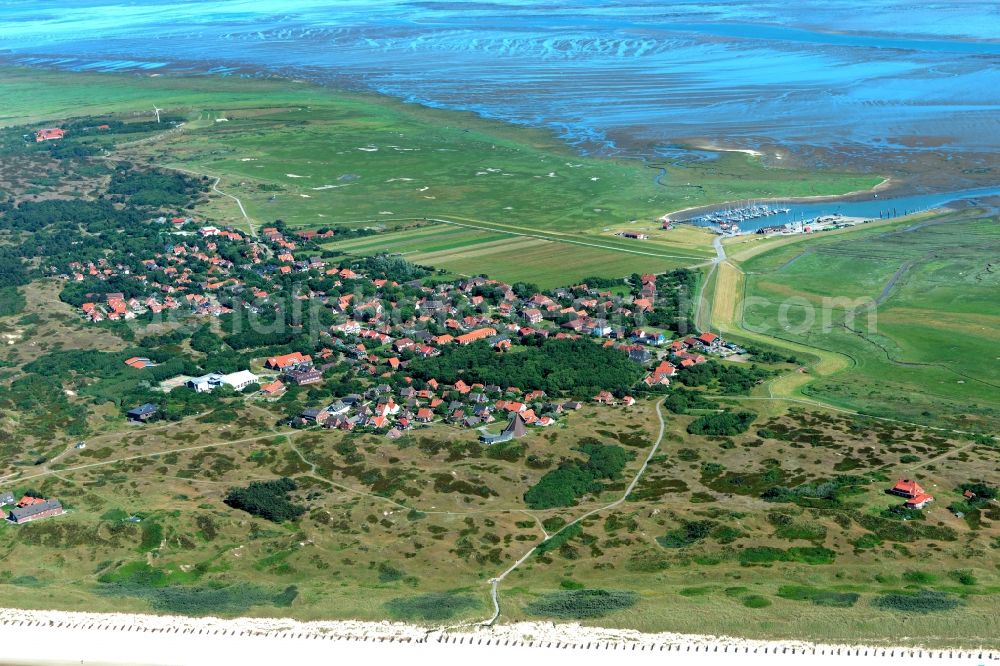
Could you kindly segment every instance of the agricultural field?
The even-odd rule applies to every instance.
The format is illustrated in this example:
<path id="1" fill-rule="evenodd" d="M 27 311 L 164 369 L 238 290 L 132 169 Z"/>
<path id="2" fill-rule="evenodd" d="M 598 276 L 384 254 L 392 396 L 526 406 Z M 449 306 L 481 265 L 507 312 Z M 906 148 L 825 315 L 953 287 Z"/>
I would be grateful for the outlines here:
<path id="1" fill-rule="evenodd" d="M 801 392 L 824 402 L 873 414 L 924 422 L 940 419 L 970 430 L 994 431 L 1000 419 L 1000 385 L 995 344 L 1000 319 L 998 270 L 993 260 L 1000 241 L 996 219 L 983 212 L 974 210 L 944 213 L 791 242 L 780 242 L 774 249 L 759 246 L 734 253 L 734 262 L 746 273 L 741 325 L 755 336 L 835 354 L 845 359 L 848 369 L 808 384 Z M 824 318 L 824 303 L 832 304 Z"/>
<path id="2" fill-rule="evenodd" d="M 460 276 L 484 274 L 507 282 L 531 282 L 544 289 L 573 284 L 588 276 L 624 277 L 633 273 L 661 273 L 687 264 L 696 259 L 679 259 L 677 255 L 664 255 L 654 247 L 642 244 L 633 251 L 627 251 L 614 244 L 604 245 L 600 238 L 583 245 L 561 236 L 526 235 L 443 224 L 430 224 L 419 228 L 378 234 L 356 239 L 330 242 L 326 247 L 343 253 L 360 255 L 386 253 L 397 254 L 416 264 L 430 266 Z"/>

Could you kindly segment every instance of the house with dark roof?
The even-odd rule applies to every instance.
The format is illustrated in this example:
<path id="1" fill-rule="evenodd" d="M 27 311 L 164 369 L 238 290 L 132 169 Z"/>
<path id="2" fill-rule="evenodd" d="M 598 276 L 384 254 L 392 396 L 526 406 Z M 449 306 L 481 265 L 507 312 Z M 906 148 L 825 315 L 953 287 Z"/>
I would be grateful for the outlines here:
<path id="1" fill-rule="evenodd" d="M 35 498 L 41 501 L 28 503 L 17 507 L 11 510 L 8 516 L 9 521 L 16 524 L 20 524 L 48 517 L 59 515 L 65 512 L 61 504 L 58 500 L 44 500 L 40 498 Z"/>
<path id="2" fill-rule="evenodd" d="M 323 377 L 322 371 L 310 367 L 301 369 L 291 370 L 285 373 L 286 378 L 299 386 L 313 384 L 322 381 Z"/>
<path id="3" fill-rule="evenodd" d="M 648 350 L 640 348 L 641 349 L 630 349 L 628 353 L 629 355 L 629 359 L 634 362 L 643 365 L 649 363 L 652 359 L 652 355 Z"/>
<path id="4" fill-rule="evenodd" d="M 126 415 L 129 420 L 135 422 L 145 422 L 155 416 L 158 410 L 157 406 L 151 403 L 147 403 L 133 408 L 128 411 Z"/>
<path id="5" fill-rule="evenodd" d="M 514 412 L 508 424 L 500 434 L 495 435 L 484 432 L 480 434 L 480 441 L 487 444 L 491 444 L 505 442 L 524 436 L 527 431 L 524 419 L 520 413 Z"/>

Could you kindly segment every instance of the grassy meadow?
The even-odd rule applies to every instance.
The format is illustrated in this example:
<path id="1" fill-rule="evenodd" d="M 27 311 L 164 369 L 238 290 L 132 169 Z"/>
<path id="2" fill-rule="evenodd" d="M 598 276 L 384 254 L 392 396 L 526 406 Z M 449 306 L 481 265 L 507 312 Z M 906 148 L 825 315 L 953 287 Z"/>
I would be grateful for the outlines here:
<path id="1" fill-rule="evenodd" d="M 184 130 L 142 144 L 142 152 L 156 162 L 222 175 L 225 184 L 246 198 L 248 211 L 263 222 L 278 217 L 301 226 L 334 225 L 394 216 L 425 217 L 456 215 L 502 224 L 575 232 L 657 217 L 677 208 L 748 198 L 834 194 L 872 187 L 881 180 L 877 176 L 771 168 L 744 154 L 724 154 L 710 163 L 687 167 L 579 157 L 545 132 L 483 120 L 471 114 L 433 110 L 381 97 L 335 91 L 285 79 L 251 80 L 216 77 L 71 73 L 9 67 L 0 70 L 0 93 L 5 101 L 0 123 L 10 125 L 49 122 L 73 116 L 112 114 L 151 118 L 153 105 L 188 118 Z M 668 172 L 659 186 L 654 182 L 662 165 Z"/>
<path id="2" fill-rule="evenodd" d="M 963 429 L 992 431 L 1000 420 L 1000 375 L 996 351 L 996 332 L 1000 326 L 1000 284 L 993 256 L 1000 242 L 995 219 L 977 210 L 931 215 L 827 235 L 743 249 L 736 245 L 735 262 L 745 274 L 744 298 L 739 311 L 742 326 L 756 338 L 775 340 L 841 356 L 849 369 L 810 383 L 802 392 L 825 402 L 868 413 L 924 422 L 943 420 Z M 878 303 L 869 320 L 868 302 Z"/>
<path id="3" fill-rule="evenodd" d="M 434 248 L 399 233 L 367 247 L 333 242 L 330 248 L 361 253 L 386 250 L 425 256 L 434 266 L 458 274 L 489 273 L 492 277 L 557 286 L 591 275 L 619 277 L 638 271 L 660 272 L 704 262 L 713 255 L 707 233 L 690 229 L 660 230 L 656 218 L 671 210 L 744 198 L 835 194 L 869 188 L 881 181 L 878 176 L 822 171 L 800 171 L 764 165 L 757 157 L 726 152 L 713 161 L 687 166 L 579 156 L 544 131 L 487 121 L 472 114 L 434 110 L 373 95 L 336 91 L 286 79 L 252 80 L 222 77 L 73 73 L 6 67 L 0 69 L 1 124 L 57 124 L 62 117 L 97 116 L 150 120 L 154 104 L 168 116 L 185 119 L 181 126 L 103 146 L 117 159 L 127 159 L 218 177 L 221 190 L 241 200 L 254 227 L 280 220 L 301 228 L 372 227 L 388 231 L 412 227 L 413 220 L 434 219 L 461 225 Z M 231 197 L 216 194 L 197 212 L 213 221 L 245 227 L 247 222 Z M 625 240 L 616 234 L 626 230 L 649 234 L 647 241 Z"/>

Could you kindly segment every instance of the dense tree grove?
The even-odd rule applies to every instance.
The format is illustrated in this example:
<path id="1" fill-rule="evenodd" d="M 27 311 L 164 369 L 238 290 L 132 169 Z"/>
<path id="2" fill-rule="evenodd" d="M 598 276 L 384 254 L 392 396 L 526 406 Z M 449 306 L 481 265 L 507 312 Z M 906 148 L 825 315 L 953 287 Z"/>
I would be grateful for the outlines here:
<path id="1" fill-rule="evenodd" d="M 426 268 L 413 264 L 398 256 L 382 255 L 361 258 L 355 262 L 355 266 L 367 275 L 376 278 L 386 279 L 398 282 L 407 282 L 427 276 L 432 272 Z"/>
<path id="2" fill-rule="evenodd" d="M 589 443 L 580 446 L 576 449 L 588 455 L 586 462 L 575 460 L 564 462 L 557 468 L 548 472 L 531 488 L 524 495 L 525 502 L 531 509 L 544 509 L 571 506 L 575 504 L 577 499 L 585 494 L 600 491 L 602 480 L 614 480 L 619 478 L 630 458 L 630 454 L 620 446 Z"/>
<path id="3" fill-rule="evenodd" d="M 747 411 L 734 412 L 725 411 L 717 413 L 703 415 L 688 425 L 687 430 L 691 434 L 711 436 L 731 436 L 746 432 L 756 417 L 755 413 Z"/>
<path id="4" fill-rule="evenodd" d="M 713 360 L 687 368 L 679 374 L 677 381 L 689 387 L 700 386 L 705 386 L 717 388 L 721 394 L 738 395 L 745 395 L 749 393 L 753 386 L 767 378 L 772 377 L 775 373 L 753 364 L 748 366 L 731 364 L 723 364 Z"/>
<path id="5" fill-rule="evenodd" d="M 148 171 L 133 170 L 127 165 L 115 170 L 108 188 L 108 193 L 130 197 L 130 203 L 135 206 L 163 207 L 168 206 L 185 206 L 207 187 L 203 181 L 193 179 L 176 172 Z"/>
<path id="6" fill-rule="evenodd" d="M 628 391 L 642 376 L 642 369 L 619 350 L 604 347 L 588 339 L 569 339 L 565 340 L 547 340 L 539 346 L 498 353 L 485 342 L 445 348 L 440 356 L 415 360 L 409 369 L 416 378 L 426 379 L 435 378 L 440 382 L 453 383 L 459 379 L 466 381 L 517 387 L 523 390 L 541 389 L 552 395 L 568 393 L 581 397 L 589 397 L 601 390 L 609 390 L 621 393 Z"/>
<path id="7" fill-rule="evenodd" d="M 223 501 L 229 506 L 266 519 L 278 523 L 288 520 L 295 520 L 305 512 L 305 508 L 292 503 L 287 494 L 296 489 L 296 482 L 286 477 L 271 481 L 253 482 L 244 488 L 232 488 Z"/>
<path id="8" fill-rule="evenodd" d="M 586 285 L 590 288 L 606 289 L 626 284 L 623 278 L 609 278 L 592 276 L 581 279 L 580 284 Z"/>
<path id="9" fill-rule="evenodd" d="M 679 386 L 673 388 L 664 400 L 664 405 L 667 409 L 676 414 L 684 414 L 693 409 L 718 409 L 718 404 L 705 398 L 701 392 L 694 390 L 687 390 Z"/>
<path id="10" fill-rule="evenodd" d="M 144 216 L 137 211 L 117 208 L 109 201 L 89 201 L 77 199 L 55 200 L 27 201 L 15 207 L 10 207 L 4 212 L 0 227 L 20 231 L 37 231 L 48 226 L 63 223 L 72 223 L 74 229 L 79 224 L 86 224 L 89 229 L 93 227 L 101 228 L 107 225 L 121 226 L 140 223 Z"/>
<path id="11" fill-rule="evenodd" d="M 17 288 L 13 286 L 0 286 L 0 317 L 9 316 L 22 312 L 26 304 L 26 300 Z M 0 277 L 0 285 L 5 284 Z"/>
<path id="12" fill-rule="evenodd" d="M 29 280 L 28 276 L 28 272 L 23 261 L 12 248 L 0 247 L 0 288 L 11 288 L 26 284 Z"/>

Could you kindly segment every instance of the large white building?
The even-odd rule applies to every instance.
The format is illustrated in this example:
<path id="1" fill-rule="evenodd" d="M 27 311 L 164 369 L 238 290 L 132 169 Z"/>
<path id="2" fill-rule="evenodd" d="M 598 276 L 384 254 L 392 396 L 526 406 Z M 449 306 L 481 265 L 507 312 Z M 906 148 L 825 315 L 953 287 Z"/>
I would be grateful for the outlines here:
<path id="1" fill-rule="evenodd" d="M 259 377 L 253 373 L 247 370 L 243 370 L 222 376 L 222 383 L 230 386 L 239 392 L 248 386 L 255 383 L 259 383 Z"/>
<path id="2" fill-rule="evenodd" d="M 237 391 L 241 391 L 251 384 L 259 383 L 259 377 L 246 369 L 229 374 L 212 373 L 199 377 L 192 378 L 186 381 L 186 386 L 198 392 L 210 392 L 223 385 L 228 385 Z"/>

